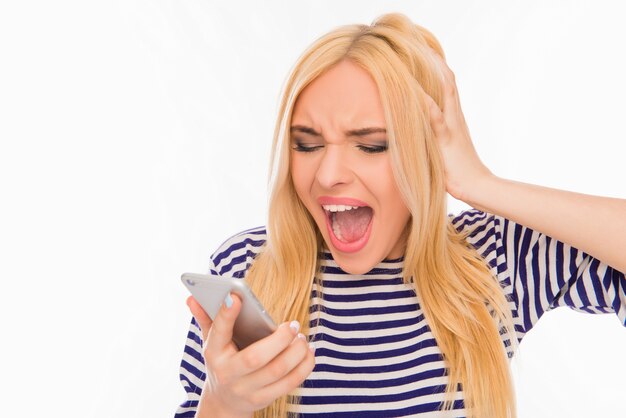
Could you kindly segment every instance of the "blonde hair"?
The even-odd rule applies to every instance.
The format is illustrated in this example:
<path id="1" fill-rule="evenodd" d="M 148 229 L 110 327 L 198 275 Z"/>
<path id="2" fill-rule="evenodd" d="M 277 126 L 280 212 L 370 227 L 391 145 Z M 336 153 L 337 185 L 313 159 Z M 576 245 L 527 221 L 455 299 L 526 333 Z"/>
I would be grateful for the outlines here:
<path id="1" fill-rule="evenodd" d="M 309 324 L 310 294 L 320 268 L 319 253 L 324 243 L 314 221 L 297 195 L 289 171 L 289 130 L 293 107 L 300 92 L 318 76 L 342 60 L 349 59 L 367 71 L 376 82 L 384 108 L 390 155 L 395 178 L 411 217 L 407 225 L 408 236 L 404 261 L 403 278 L 405 283 L 413 284 L 429 326 L 443 355 L 449 378 L 442 410 L 452 409 L 457 385 L 462 384 L 468 416 L 476 418 L 516 418 L 515 397 L 508 359 L 500 333 L 506 332 L 512 344 L 517 345 L 511 311 L 500 286 L 486 262 L 466 240 L 471 231 L 458 232 L 447 215 L 444 168 L 440 152 L 430 126 L 426 93 L 442 108 L 443 92 L 443 74 L 433 54 L 446 58 L 439 43 L 427 29 L 413 23 L 402 13 L 389 13 L 379 17 L 369 26 L 360 24 L 341 26 L 316 40 L 297 60 L 284 86 L 274 135 L 269 174 L 269 205 L 266 243 L 247 272 L 246 279 L 277 322 L 298 319 L 307 335 Z M 288 403 L 298 403 L 297 397 L 292 394 L 280 398 L 264 409 L 255 413 L 255 417 L 286 417 Z"/>

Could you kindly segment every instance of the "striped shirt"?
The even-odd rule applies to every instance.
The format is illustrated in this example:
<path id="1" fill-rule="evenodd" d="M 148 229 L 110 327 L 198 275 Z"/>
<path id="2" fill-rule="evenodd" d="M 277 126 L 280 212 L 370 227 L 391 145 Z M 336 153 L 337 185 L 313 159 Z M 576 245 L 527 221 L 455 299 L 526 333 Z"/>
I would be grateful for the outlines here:
<path id="1" fill-rule="evenodd" d="M 384 260 L 366 274 L 354 275 L 344 272 L 334 261 L 329 251 L 324 251 L 322 261 L 323 296 L 314 286 L 311 296 L 311 326 L 308 339 L 316 345 L 316 366 L 299 390 L 300 405 L 290 405 L 290 411 L 302 417 L 397 417 L 416 416 L 424 418 L 465 416 L 462 385 L 458 385 L 453 410 L 446 413 L 440 412 L 448 379 L 441 353 L 426 321 L 419 301 L 411 285 L 405 285 L 402 280 L 403 258 Z M 545 312 L 561 306 L 567 306 L 577 311 L 592 313 L 615 313 L 626 327 L 626 282 L 624 274 L 593 257 L 560 241 L 504 218 L 474 209 L 448 216 L 457 230 L 473 229 L 468 240 L 486 260 L 505 294 L 512 310 L 517 338 L 519 342 Z M 264 226 L 233 235 L 210 258 L 210 271 L 214 274 L 242 278 L 267 238 Z M 178 408 L 175 418 L 194 417 L 205 377 L 200 329 L 192 317 L 180 369 L 180 380 L 188 396 Z M 502 336 L 509 359 L 514 355 L 511 342 Z M 318 325 L 316 319 L 318 303 L 324 307 Z"/>

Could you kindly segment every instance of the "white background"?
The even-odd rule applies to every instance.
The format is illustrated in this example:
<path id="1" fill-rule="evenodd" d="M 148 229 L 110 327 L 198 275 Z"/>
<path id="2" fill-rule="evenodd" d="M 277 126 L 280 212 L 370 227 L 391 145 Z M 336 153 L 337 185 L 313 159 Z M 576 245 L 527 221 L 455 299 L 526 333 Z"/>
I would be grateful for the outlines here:
<path id="1" fill-rule="evenodd" d="M 617 1 L 560 2 L 436 1 L 389 1 L 243 2 L 120 0 L 116 1 L 3 2 L 0 8 L 0 312 L 2 335 L 0 363 L 0 416 L 129 417 L 171 417 L 185 395 L 177 375 L 190 317 L 184 302 L 187 294 L 179 279 L 181 272 L 206 272 L 209 256 L 224 239 L 241 230 L 265 224 L 267 166 L 280 89 L 294 61 L 309 44 L 338 25 L 370 22 L 382 13 L 398 10 L 432 31 L 441 42 L 457 78 L 462 104 L 477 150 L 490 169 L 501 177 L 591 194 L 626 198 L 624 104 L 626 80 L 624 7 Z M 626 390 L 626 331 L 614 314 L 590 315 L 563 308 L 547 313 L 526 337 L 513 364 L 521 418 L 554 417 L 626 417 L 623 397 Z M 458 212 L 468 206 L 451 200 L 448 212 Z"/>

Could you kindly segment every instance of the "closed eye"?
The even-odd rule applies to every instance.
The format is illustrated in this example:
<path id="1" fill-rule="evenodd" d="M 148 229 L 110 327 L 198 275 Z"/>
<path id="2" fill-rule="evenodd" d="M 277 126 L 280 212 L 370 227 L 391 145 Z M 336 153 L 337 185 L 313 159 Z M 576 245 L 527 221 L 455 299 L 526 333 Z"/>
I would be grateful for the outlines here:
<path id="1" fill-rule="evenodd" d="M 380 153 L 385 151 L 389 148 L 385 145 L 386 146 L 370 146 L 358 145 L 357 147 L 363 151 L 367 153 Z"/>
<path id="2" fill-rule="evenodd" d="M 302 152 L 312 152 L 319 148 L 321 148 L 324 146 L 308 146 L 310 147 L 305 146 L 300 143 L 295 143 L 297 144 L 291 148 L 295 150 L 295 151 Z"/>
<path id="3" fill-rule="evenodd" d="M 372 154 L 384 152 L 389 148 L 386 144 L 381 146 L 375 146 L 357 145 L 356 147 L 365 153 Z M 323 145 L 307 146 L 299 142 L 295 142 L 297 143 L 291 148 L 298 152 L 304 152 L 308 153 L 313 152 L 320 148 L 324 147 Z"/>

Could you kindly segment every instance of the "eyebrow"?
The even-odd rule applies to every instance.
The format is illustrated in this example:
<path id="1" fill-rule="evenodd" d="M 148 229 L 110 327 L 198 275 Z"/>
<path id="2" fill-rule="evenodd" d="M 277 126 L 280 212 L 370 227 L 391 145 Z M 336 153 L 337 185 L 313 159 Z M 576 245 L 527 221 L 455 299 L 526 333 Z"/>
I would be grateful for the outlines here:
<path id="1" fill-rule="evenodd" d="M 366 127 L 357 129 L 345 131 L 344 134 L 349 137 L 354 136 L 359 137 L 366 136 L 373 133 L 386 133 L 386 129 L 378 127 Z M 308 134 L 315 136 L 321 137 L 320 133 L 309 127 L 301 125 L 294 125 L 290 127 L 290 133 L 296 132 L 300 132 Z"/>

